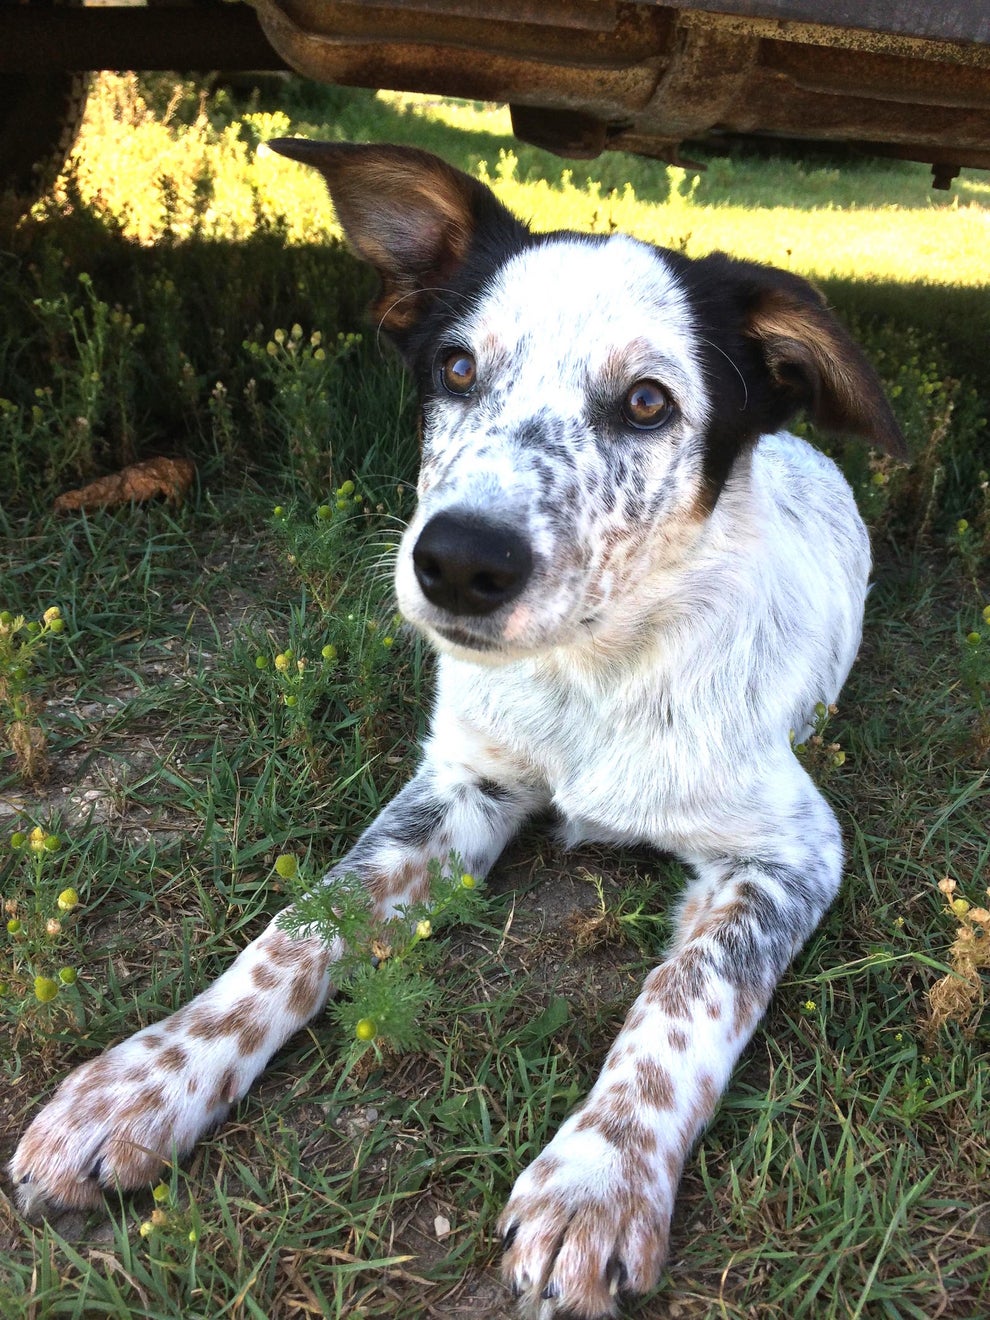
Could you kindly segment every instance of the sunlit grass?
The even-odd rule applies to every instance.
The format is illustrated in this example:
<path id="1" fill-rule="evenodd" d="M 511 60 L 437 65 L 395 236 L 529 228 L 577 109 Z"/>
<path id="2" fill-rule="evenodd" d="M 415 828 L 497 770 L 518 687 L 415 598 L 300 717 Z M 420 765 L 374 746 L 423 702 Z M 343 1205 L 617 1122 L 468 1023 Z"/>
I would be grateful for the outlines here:
<path id="1" fill-rule="evenodd" d="M 949 194 L 931 192 L 924 166 L 868 160 L 843 169 L 802 165 L 799 161 L 713 158 L 704 173 L 610 154 L 578 166 L 513 141 L 505 108 L 391 93 L 354 99 L 343 114 L 323 121 L 278 110 L 250 112 L 242 121 L 218 125 L 202 110 L 189 124 L 150 113 L 132 76 L 103 75 L 83 127 L 74 161 L 81 198 L 107 209 L 127 235 L 149 244 L 162 236 L 240 239 L 262 224 L 277 225 L 290 243 L 301 243 L 339 233 L 318 174 L 259 148 L 267 138 L 295 133 L 336 139 L 420 141 L 491 182 L 500 200 L 539 229 L 573 227 L 605 232 L 615 228 L 695 256 L 718 248 L 813 276 L 972 286 L 990 282 L 990 183 L 985 172 L 968 171 Z"/>

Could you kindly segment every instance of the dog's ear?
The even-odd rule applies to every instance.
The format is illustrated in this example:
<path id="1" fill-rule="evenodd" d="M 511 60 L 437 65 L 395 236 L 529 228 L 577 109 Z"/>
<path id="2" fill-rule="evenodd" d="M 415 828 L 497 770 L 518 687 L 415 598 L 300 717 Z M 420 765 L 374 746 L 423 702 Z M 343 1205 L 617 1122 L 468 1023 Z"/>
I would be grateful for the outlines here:
<path id="1" fill-rule="evenodd" d="M 317 168 L 324 177 L 347 241 L 356 255 L 374 267 L 381 279 L 381 292 L 372 309 L 380 327 L 398 338 L 421 319 L 435 295 L 442 295 L 464 265 L 473 246 L 517 243 L 528 231 L 498 202 L 489 188 L 426 151 L 398 146 L 333 143 L 294 138 L 270 140 L 268 147 L 283 155 Z"/>
<path id="2" fill-rule="evenodd" d="M 873 368 L 814 287 L 806 281 L 786 272 L 752 266 L 747 269 L 760 273 L 754 277 L 747 303 L 745 334 L 756 341 L 775 388 L 784 401 L 790 401 L 792 412 L 803 406 L 814 423 L 829 431 L 852 434 L 900 459 L 908 458 L 908 448 Z"/>

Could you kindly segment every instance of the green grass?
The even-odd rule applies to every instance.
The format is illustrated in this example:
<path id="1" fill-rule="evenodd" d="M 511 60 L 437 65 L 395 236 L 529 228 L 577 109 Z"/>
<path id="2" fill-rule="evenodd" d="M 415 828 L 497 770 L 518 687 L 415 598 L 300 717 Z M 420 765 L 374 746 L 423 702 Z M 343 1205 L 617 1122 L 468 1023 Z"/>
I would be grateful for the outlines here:
<path id="1" fill-rule="evenodd" d="M 304 171 L 251 149 L 263 137 L 294 131 L 418 142 L 494 177 L 509 204 L 546 224 L 621 225 L 696 252 L 713 245 L 779 260 L 821 278 L 882 372 L 917 460 L 901 472 L 841 454 L 873 526 L 878 565 L 863 652 L 827 733 L 847 754 L 825 781 L 849 844 L 847 880 L 839 900 L 784 982 L 683 1182 L 669 1268 L 659 1293 L 631 1312 L 641 1317 L 976 1318 L 990 1312 L 986 1018 L 925 1034 L 926 992 L 941 975 L 956 927 L 935 884 L 948 872 L 975 903 L 990 881 L 988 750 L 988 544 L 986 175 L 973 175 L 949 201 L 931 199 L 921 166 L 744 157 L 713 162 L 693 187 L 682 173 L 618 156 L 575 168 L 507 141 L 502 111 L 267 83 L 241 118 L 232 94 L 107 78 L 94 105 L 76 176 L 10 238 L 1 277 L 0 607 L 35 618 L 57 603 L 67 626 L 35 660 L 37 719 L 47 738 L 51 777 L 32 786 L 0 752 L 1 837 L 39 825 L 63 840 L 36 874 L 23 851 L 0 850 L 0 896 L 42 928 L 68 885 L 83 901 L 25 960 L 15 939 L 0 945 L 0 1159 L 66 1067 L 184 1002 L 216 974 L 284 901 L 272 862 L 287 851 L 315 869 L 336 858 L 409 773 L 429 702 L 429 661 L 412 635 L 393 631 L 387 551 L 410 507 L 416 455 L 415 414 L 404 379 L 361 329 L 367 279 L 336 245 L 323 189 Z M 0 1313 L 5 1317 L 421 1317 L 510 1313 L 495 1276 L 494 1222 L 512 1181 L 587 1087 L 666 930 L 636 913 L 662 912 L 681 884 L 677 867 L 643 854 L 565 853 L 532 833 L 500 863 L 478 922 L 438 935 L 437 990 L 413 1053 L 359 1058 L 329 1016 L 293 1040 L 219 1135 L 167 1178 L 166 1223 L 142 1237 L 151 1195 L 112 1201 L 106 1214 L 64 1216 L 41 1230 L 21 1222 L 0 1186 Z M 194 456 L 199 475 L 187 502 L 54 518 L 51 497 L 76 482 L 153 451 Z M 300 705 L 288 708 L 271 663 L 287 646 L 313 663 Z M 45 1005 L 14 977 L 76 967 L 78 982 Z M 316 514 L 349 479 L 362 497 L 339 522 Z"/>

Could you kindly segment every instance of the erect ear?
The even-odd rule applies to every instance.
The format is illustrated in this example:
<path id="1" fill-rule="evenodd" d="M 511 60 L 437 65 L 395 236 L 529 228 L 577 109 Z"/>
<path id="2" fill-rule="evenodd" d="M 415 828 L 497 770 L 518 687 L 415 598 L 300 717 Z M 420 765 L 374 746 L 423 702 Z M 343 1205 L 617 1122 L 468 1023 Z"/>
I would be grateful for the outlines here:
<path id="1" fill-rule="evenodd" d="M 804 406 L 813 422 L 830 431 L 852 434 L 898 458 L 908 458 L 907 445 L 872 367 L 856 344 L 829 309 L 820 293 L 808 282 L 786 272 L 750 266 L 763 275 L 748 306 L 747 334 L 756 340 L 778 391 L 793 398 L 795 408 Z"/>
<path id="2" fill-rule="evenodd" d="M 484 185 L 429 153 L 417 149 L 388 145 L 360 145 L 293 138 L 272 140 L 267 145 L 280 154 L 317 168 L 325 179 L 346 238 L 354 253 L 377 270 L 383 288 L 372 309 L 382 329 L 398 335 L 418 323 L 435 295 L 441 295 L 467 259 L 473 244 L 484 240 L 491 243 L 516 241 L 527 232 Z"/>

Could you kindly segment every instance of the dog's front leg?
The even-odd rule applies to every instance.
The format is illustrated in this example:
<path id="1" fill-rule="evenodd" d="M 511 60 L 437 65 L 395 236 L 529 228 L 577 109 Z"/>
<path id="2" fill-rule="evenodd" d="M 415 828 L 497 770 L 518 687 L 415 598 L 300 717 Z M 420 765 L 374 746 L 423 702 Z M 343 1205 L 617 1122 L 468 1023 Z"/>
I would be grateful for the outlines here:
<path id="1" fill-rule="evenodd" d="M 805 831 L 803 838 L 767 839 L 755 856 L 691 860 L 697 877 L 686 892 L 670 957 L 648 976 L 584 1105 L 567 1119 L 545 1150 L 518 1178 L 499 1225 L 506 1246 L 502 1272 L 527 1314 L 545 1320 L 559 1312 L 589 1320 L 615 1314 L 619 1293 L 644 1293 L 656 1284 L 666 1255 L 670 1221 L 681 1170 L 694 1142 L 711 1117 L 738 1058 L 764 1012 L 780 975 L 819 921 L 837 889 L 841 872 L 841 842 L 832 812 L 809 784 L 806 800 L 793 815 Z"/>
<path id="2" fill-rule="evenodd" d="M 47 1208 L 98 1204 L 104 1188 L 146 1186 L 168 1160 L 187 1153 L 245 1093 L 283 1043 L 322 1008 L 331 989 L 331 967 L 342 951 L 338 943 L 328 948 L 317 937 L 291 938 L 276 919 L 211 987 L 167 1019 L 141 1031 L 72 1072 L 27 1129 L 10 1166 L 24 1212 L 37 1214 Z M 416 776 L 360 838 L 351 852 L 323 880 L 331 886 L 340 876 L 357 874 L 369 888 L 376 917 L 389 917 L 398 907 L 426 897 L 430 864 L 457 854 L 468 869 L 482 877 L 536 803 L 533 792 L 517 782 L 495 783 L 491 763 L 479 774 L 461 759 L 444 759 L 434 747 Z"/>

